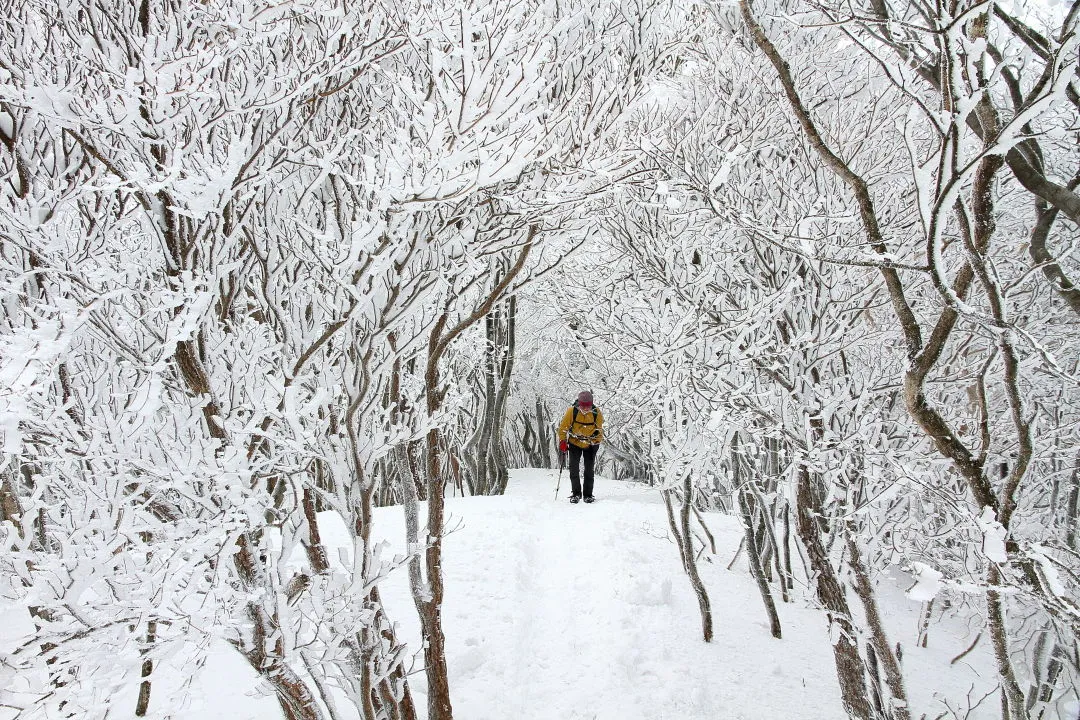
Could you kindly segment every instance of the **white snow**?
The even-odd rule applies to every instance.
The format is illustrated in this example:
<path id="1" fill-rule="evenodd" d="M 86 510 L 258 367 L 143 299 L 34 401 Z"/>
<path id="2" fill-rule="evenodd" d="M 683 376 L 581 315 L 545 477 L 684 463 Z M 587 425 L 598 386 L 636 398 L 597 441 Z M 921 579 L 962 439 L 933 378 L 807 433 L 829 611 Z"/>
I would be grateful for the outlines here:
<path id="1" fill-rule="evenodd" d="M 763 720 L 794 715 L 801 720 L 834 720 L 843 716 L 825 615 L 812 607 L 805 589 L 796 587 L 793 603 L 778 603 L 784 639 L 772 639 L 762 603 L 743 556 L 727 571 L 743 534 L 737 518 L 705 514 L 719 551 L 702 555 L 701 572 L 711 597 L 715 636 L 713 643 L 702 642 L 698 606 L 668 533 L 667 517 L 656 489 L 597 478 L 595 505 L 568 504 L 569 480 L 562 476 L 561 498 L 555 499 L 555 477 L 550 470 L 513 470 L 507 496 L 447 499 L 448 527 L 456 529 L 445 538 L 445 601 L 443 615 L 455 717 L 465 720 L 506 719 L 671 720 Z M 944 709 L 940 696 L 954 701 L 976 687 L 978 698 L 993 686 L 986 643 L 953 667 L 948 662 L 972 642 L 962 622 L 934 620 L 928 649 L 914 647 L 920 603 L 903 598 L 907 577 L 887 577 L 882 584 L 880 599 L 893 641 L 904 645 L 904 663 L 915 718 L 928 711 L 933 718 Z M 191 678 L 192 691 L 183 708 L 155 709 L 175 720 L 273 720 L 281 711 L 257 676 L 224 641 L 213 644 L 201 671 Z M 382 587 L 383 602 L 413 651 L 421 646 L 405 571 L 397 571 Z M 405 551 L 403 509 L 393 506 L 375 510 L 376 536 L 385 539 L 384 558 Z M 323 512 L 320 527 L 330 556 L 346 563 L 352 547 L 339 516 Z M 410 680 L 419 708 L 425 707 L 424 678 L 419 657 Z M 138 682 L 132 678 L 129 696 L 116 699 L 118 716 L 129 717 Z M 154 673 L 162 695 L 182 681 L 160 668 Z M 997 716 L 981 707 L 969 716 L 974 720 Z"/>
<path id="2" fill-rule="evenodd" d="M 997 519 L 994 510 L 988 506 L 983 508 L 981 515 L 977 519 L 978 525 L 983 534 L 983 551 L 987 558 L 996 563 L 1006 563 L 1008 559 L 1005 546 L 1006 532 L 1004 528 Z"/>
<path id="3" fill-rule="evenodd" d="M 668 534 L 667 518 L 656 489 L 597 479 L 597 504 L 568 504 L 569 480 L 564 474 L 558 501 L 552 471 L 514 471 L 507 496 L 448 499 L 449 527 L 460 527 L 445 540 L 446 594 L 444 613 L 455 716 L 466 719 L 550 719 L 766 718 L 786 714 L 795 704 L 805 720 L 840 718 L 842 709 L 823 617 L 814 610 L 790 605 L 780 608 L 788 635 L 781 641 L 773 640 L 757 589 L 742 563 L 730 572 L 723 570 L 741 539 L 741 527 L 732 519 L 712 516 L 710 528 L 717 537 L 719 556 L 701 566 L 712 595 L 716 639 L 709 645 L 702 641 L 697 603 Z M 382 595 L 394 618 L 402 622 L 413 644 L 418 641 L 403 573 Z M 376 520 L 378 531 L 402 549 L 402 510 L 381 510 Z M 343 531 L 324 530 L 329 542 L 345 542 Z"/>
<path id="4" fill-rule="evenodd" d="M 1039 565 L 1044 581 L 1054 595 L 1058 597 L 1067 597 L 1067 589 L 1061 579 L 1056 567 L 1052 563 L 1048 556 L 1048 551 L 1039 544 L 1033 544 L 1030 550 L 1029 554 Z"/>
<path id="5" fill-rule="evenodd" d="M 906 592 L 907 597 L 914 601 L 927 602 L 933 599 L 942 588 L 943 574 L 935 569 L 923 563 L 916 562 L 912 563 L 916 584 Z"/>

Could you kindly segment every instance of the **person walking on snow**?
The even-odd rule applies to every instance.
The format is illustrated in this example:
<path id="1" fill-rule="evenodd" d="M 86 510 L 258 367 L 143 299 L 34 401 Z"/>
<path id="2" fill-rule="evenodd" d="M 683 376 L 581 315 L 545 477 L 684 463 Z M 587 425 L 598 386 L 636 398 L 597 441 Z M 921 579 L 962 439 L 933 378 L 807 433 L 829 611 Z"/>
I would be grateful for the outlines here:
<path id="1" fill-rule="evenodd" d="M 558 428 L 559 452 L 568 453 L 572 490 L 571 503 L 578 503 L 582 498 L 582 493 L 584 489 L 584 502 L 589 503 L 593 502 L 594 466 L 596 454 L 603 437 L 603 416 L 599 408 L 594 406 L 591 391 L 581 391 L 576 401 L 566 412 Z M 584 457 L 584 487 L 580 484 L 579 463 Z"/>

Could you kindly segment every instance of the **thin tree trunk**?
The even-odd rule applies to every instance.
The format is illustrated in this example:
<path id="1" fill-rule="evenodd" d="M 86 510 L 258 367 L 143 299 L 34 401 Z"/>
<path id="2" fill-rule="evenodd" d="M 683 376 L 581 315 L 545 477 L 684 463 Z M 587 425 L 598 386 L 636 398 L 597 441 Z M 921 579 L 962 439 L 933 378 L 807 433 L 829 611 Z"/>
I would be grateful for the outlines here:
<path id="1" fill-rule="evenodd" d="M 849 561 L 855 580 L 854 588 L 862 604 L 870 631 L 873 645 L 878 660 L 885 670 L 885 680 L 891 696 L 888 706 L 889 716 L 895 720 L 908 720 L 910 716 L 905 684 L 900 664 L 888 639 L 877 603 L 868 568 L 863 560 L 861 549 L 856 541 L 853 521 L 849 519 L 845 525 Z"/>
<path id="2" fill-rule="evenodd" d="M 808 468 L 800 463 L 797 472 L 797 507 L 798 533 L 807 552 L 815 578 L 816 595 L 828 615 L 835 664 L 842 695 L 842 703 L 848 716 L 854 720 L 873 720 L 874 715 L 866 694 L 867 685 L 863 662 L 860 656 L 855 631 L 842 586 L 829 559 L 816 518 L 820 511 L 815 500 Z"/>
<path id="3" fill-rule="evenodd" d="M 234 644 L 249 663 L 273 688 L 287 720 L 322 720 L 323 716 L 315 697 L 305 681 L 296 674 L 284 659 L 284 638 L 276 615 L 268 612 L 257 598 L 247 602 L 248 617 L 252 624 L 252 637 L 249 646 L 239 641 Z M 255 549 L 256 542 L 251 533 L 243 533 L 237 541 L 238 549 L 234 559 L 245 588 L 262 588 L 267 585 L 263 579 L 264 568 Z"/>
<path id="4" fill-rule="evenodd" d="M 753 495 L 760 510 L 763 529 L 770 544 L 768 558 L 762 555 L 762 569 L 767 579 L 771 580 L 771 576 L 767 571 L 765 562 L 771 562 L 771 558 L 775 555 L 777 572 L 784 592 L 786 602 L 786 580 L 780 568 L 779 555 L 779 546 L 774 527 L 772 512 L 765 512 L 768 505 L 760 489 L 754 481 L 748 478 L 746 486 Z"/>
<path id="5" fill-rule="evenodd" d="M 788 592 L 794 588 L 794 578 L 791 560 L 791 524 L 790 519 L 791 515 L 789 502 L 785 501 L 784 508 L 784 569 L 786 574 L 781 574 L 781 578 L 785 583 L 785 588 L 783 594 L 783 601 L 790 602 Z"/>
<path id="6" fill-rule="evenodd" d="M 744 524 L 747 547 L 747 553 L 751 573 L 755 580 L 764 603 L 770 622 L 772 636 L 780 640 L 782 636 L 780 623 L 775 604 L 761 566 L 761 561 L 754 531 L 754 523 L 753 510 L 745 489 L 740 489 L 737 493 Z"/>
<path id="7" fill-rule="evenodd" d="M 1080 544 L 1078 544 L 1078 536 L 1077 527 L 1080 522 L 1080 454 L 1078 454 L 1074 462 L 1074 468 L 1070 478 L 1070 484 L 1066 506 L 1066 545 L 1074 551 L 1080 551 Z"/>
<path id="8" fill-rule="evenodd" d="M 866 647 L 866 668 L 869 678 L 869 688 L 873 703 L 873 707 L 878 717 L 884 718 L 888 718 L 884 704 L 880 674 L 879 665 L 873 643 L 869 643 Z"/>
<path id="9" fill-rule="evenodd" d="M 481 495 L 489 495 L 492 482 L 491 477 L 492 465 L 492 441 L 496 420 L 496 377 L 498 365 L 497 356 L 499 350 L 498 313 L 496 308 L 484 318 L 485 334 L 482 392 L 482 405 L 481 426 L 475 447 L 477 473 L 474 494 Z"/>
<path id="10" fill-rule="evenodd" d="M 19 464 L 13 461 L 0 478 L 0 522 L 10 522 L 14 527 L 21 538 L 25 538 L 26 534 L 24 523 L 26 519 L 20 502 L 17 487 L 16 475 Z"/>
<path id="11" fill-rule="evenodd" d="M 537 424 L 537 440 L 542 463 L 541 467 L 548 468 L 553 468 L 551 457 L 552 444 L 550 432 L 546 417 L 545 408 L 541 399 L 538 397 L 535 404 L 535 408 Z"/>
<path id="12" fill-rule="evenodd" d="M 703 640 L 710 643 L 713 637 L 711 609 L 707 592 L 697 570 L 692 544 L 692 536 L 690 532 L 689 514 L 690 493 L 692 489 L 689 474 L 684 481 L 684 496 L 681 508 L 681 523 L 677 522 L 671 500 L 674 490 L 662 490 L 670 527 L 680 553 L 680 557 L 698 601 L 702 624 Z"/>
<path id="13" fill-rule="evenodd" d="M 924 609 L 921 615 L 917 640 L 917 645 L 925 649 L 928 645 L 928 630 L 931 619 L 934 604 L 934 600 L 932 597 L 925 605 Z"/>
<path id="14" fill-rule="evenodd" d="M 393 669 L 383 684 L 388 684 L 391 694 L 395 701 L 391 706 L 394 710 L 394 720 L 417 720 L 416 709 L 406 671 L 399 654 L 402 646 L 397 637 L 393 625 L 385 615 L 378 587 L 372 589 L 372 598 L 377 607 L 377 620 L 383 627 L 381 633 L 392 650 L 391 654 L 394 659 Z"/>
<path id="15" fill-rule="evenodd" d="M 429 720 L 452 720 L 453 713 L 449 687 L 445 637 L 441 617 L 444 588 L 442 572 L 442 548 L 445 508 L 445 481 L 441 472 L 439 451 L 441 440 L 438 429 L 428 430 L 426 441 L 427 461 L 426 473 L 427 501 L 427 544 L 424 553 L 425 561 L 427 598 L 417 602 L 424 642 L 425 670 L 428 682 L 428 708 Z M 435 417 L 441 404 L 441 392 L 437 364 L 439 359 L 429 357 L 426 379 L 429 417 Z"/>
<path id="16" fill-rule="evenodd" d="M 503 340 L 504 354 L 499 365 L 499 383 L 496 396 L 492 442 L 495 465 L 496 480 L 493 489 L 494 494 L 504 494 L 508 481 L 508 464 L 503 440 L 506 421 L 506 410 L 510 389 L 510 383 L 515 363 L 516 347 L 516 297 L 512 296 L 508 299 L 503 332 Z"/>
<path id="17" fill-rule="evenodd" d="M 1026 705 L 1025 696 L 1017 678 L 1009 655 L 1004 603 L 1003 596 L 996 590 L 990 589 L 987 593 L 987 606 L 989 630 L 999 674 L 1002 680 L 1002 696 L 1003 708 L 1007 709 L 1004 720 L 1028 720 L 1029 716 Z M 1002 578 L 996 566 L 991 564 L 988 580 L 991 588 L 999 586 Z"/>
<path id="18" fill-rule="evenodd" d="M 716 555 L 716 547 L 715 538 L 706 524 L 704 519 L 696 507 L 694 507 L 693 511 L 708 541 L 708 545 L 711 554 Z"/>
<path id="19" fill-rule="evenodd" d="M 1038 685 L 1030 694 L 1031 701 L 1029 705 L 1035 702 L 1050 703 L 1053 699 L 1058 680 L 1065 666 L 1066 654 L 1062 645 L 1056 640 L 1052 640 L 1052 648 L 1047 659 L 1045 672 Z"/>
<path id="20" fill-rule="evenodd" d="M 153 671 L 153 660 L 149 657 L 150 647 L 156 642 L 157 624 L 155 620 L 150 620 L 147 625 L 147 629 L 145 641 L 145 647 L 141 648 L 140 652 L 144 657 L 141 668 L 141 675 L 143 679 L 140 686 L 135 713 L 136 717 L 145 717 L 148 710 L 151 692 L 151 683 L 149 679 Z"/>
<path id="21" fill-rule="evenodd" d="M 702 617 L 703 635 L 704 642 L 711 642 L 713 635 L 712 619 L 709 598 L 703 582 L 699 574 L 693 552 L 690 530 L 690 509 L 692 501 L 692 488 L 691 479 L 688 474 L 684 480 L 683 499 L 681 514 L 682 533 L 686 544 L 687 555 L 686 553 L 687 571 L 697 596 Z"/>
<path id="22" fill-rule="evenodd" d="M 303 652 L 299 652 L 299 657 L 307 670 L 313 684 L 318 692 L 319 696 L 327 710 L 328 720 L 342 720 L 341 716 L 334 701 L 334 698 L 330 689 L 327 684 L 325 674 L 320 675 L 315 666 Z"/>
<path id="23" fill-rule="evenodd" d="M 415 479 L 416 467 L 409 444 L 399 446 L 396 450 L 397 459 L 403 475 L 404 507 L 407 546 L 416 549 L 420 548 L 419 525 L 419 510 Z M 408 562 L 407 568 L 412 598 L 422 625 L 422 630 L 426 631 L 423 625 L 426 615 L 426 603 L 430 602 L 431 596 L 430 590 L 424 580 L 421 559 L 418 549 L 414 551 Z M 425 649 L 425 662 L 428 655 Z M 429 716 L 431 708 L 429 698 Z"/>
<path id="24" fill-rule="evenodd" d="M 384 717 L 387 713 L 396 720 L 415 720 L 415 709 L 400 655 L 400 647 L 382 603 L 378 585 L 373 585 L 364 600 L 365 607 L 371 610 L 373 620 L 358 633 L 359 647 L 358 671 L 361 675 L 361 695 L 364 709 L 380 707 Z M 372 480 L 363 480 L 355 512 L 360 513 L 355 518 L 354 534 L 360 539 L 363 553 L 360 576 L 365 579 L 373 575 L 372 559 L 373 499 L 377 486 Z M 353 422 L 350 417 L 350 440 L 355 443 L 356 439 Z M 391 412 L 392 421 L 396 421 L 399 413 L 396 407 Z M 388 684 L 397 689 L 397 693 L 383 691 Z M 405 457 L 404 472 L 409 473 L 410 464 Z M 397 448 L 407 453 L 408 444 Z M 354 444 L 354 456 L 358 456 L 358 447 Z M 394 373 L 399 371 L 399 365 L 395 362 Z M 376 718 L 374 711 L 370 717 Z M 356 468 L 359 475 L 362 469 Z"/>
<path id="25" fill-rule="evenodd" d="M 728 565 L 726 566 L 726 570 L 730 571 L 744 550 L 747 540 L 746 540 L 745 532 L 743 536 L 740 540 L 740 543 L 736 551 Z"/>
<path id="26" fill-rule="evenodd" d="M 310 487 L 305 487 L 303 491 L 302 502 L 306 526 L 306 532 L 307 538 L 302 542 L 313 570 L 316 574 L 325 574 L 329 569 L 330 565 L 326 551 L 321 539 L 317 518 L 315 496 Z"/>

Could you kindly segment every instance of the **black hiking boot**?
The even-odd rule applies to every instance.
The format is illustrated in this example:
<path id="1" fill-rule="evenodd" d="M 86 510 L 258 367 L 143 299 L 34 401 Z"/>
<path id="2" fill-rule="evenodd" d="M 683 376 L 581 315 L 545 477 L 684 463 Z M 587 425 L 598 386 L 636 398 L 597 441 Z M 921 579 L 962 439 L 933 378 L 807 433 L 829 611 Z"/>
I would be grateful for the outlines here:
<path id="1" fill-rule="evenodd" d="M 572 497 L 571 495 L 570 502 L 573 504 L 577 504 L 581 499 L 581 497 L 577 495 L 573 495 Z"/>
<path id="2" fill-rule="evenodd" d="M 588 496 L 584 498 L 584 502 L 588 504 L 595 502 L 595 498 L 591 496 Z"/>

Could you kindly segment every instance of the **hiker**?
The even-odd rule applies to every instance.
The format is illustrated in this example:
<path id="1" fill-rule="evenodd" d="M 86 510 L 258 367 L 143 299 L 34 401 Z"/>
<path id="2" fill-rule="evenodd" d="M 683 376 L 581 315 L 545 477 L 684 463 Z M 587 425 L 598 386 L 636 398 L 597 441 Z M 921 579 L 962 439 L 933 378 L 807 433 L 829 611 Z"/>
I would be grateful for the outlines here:
<path id="1" fill-rule="evenodd" d="M 593 403 L 592 392 L 582 391 L 578 395 L 574 405 L 567 410 L 558 430 L 559 444 L 559 452 L 568 454 L 572 489 L 571 504 L 581 501 L 584 490 L 584 502 L 593 503 L 594 464 L 597 451 L 603 437 L 603 414 Z M 580 484 L 579 463 L 584 457 L 584 487 Z"/>

